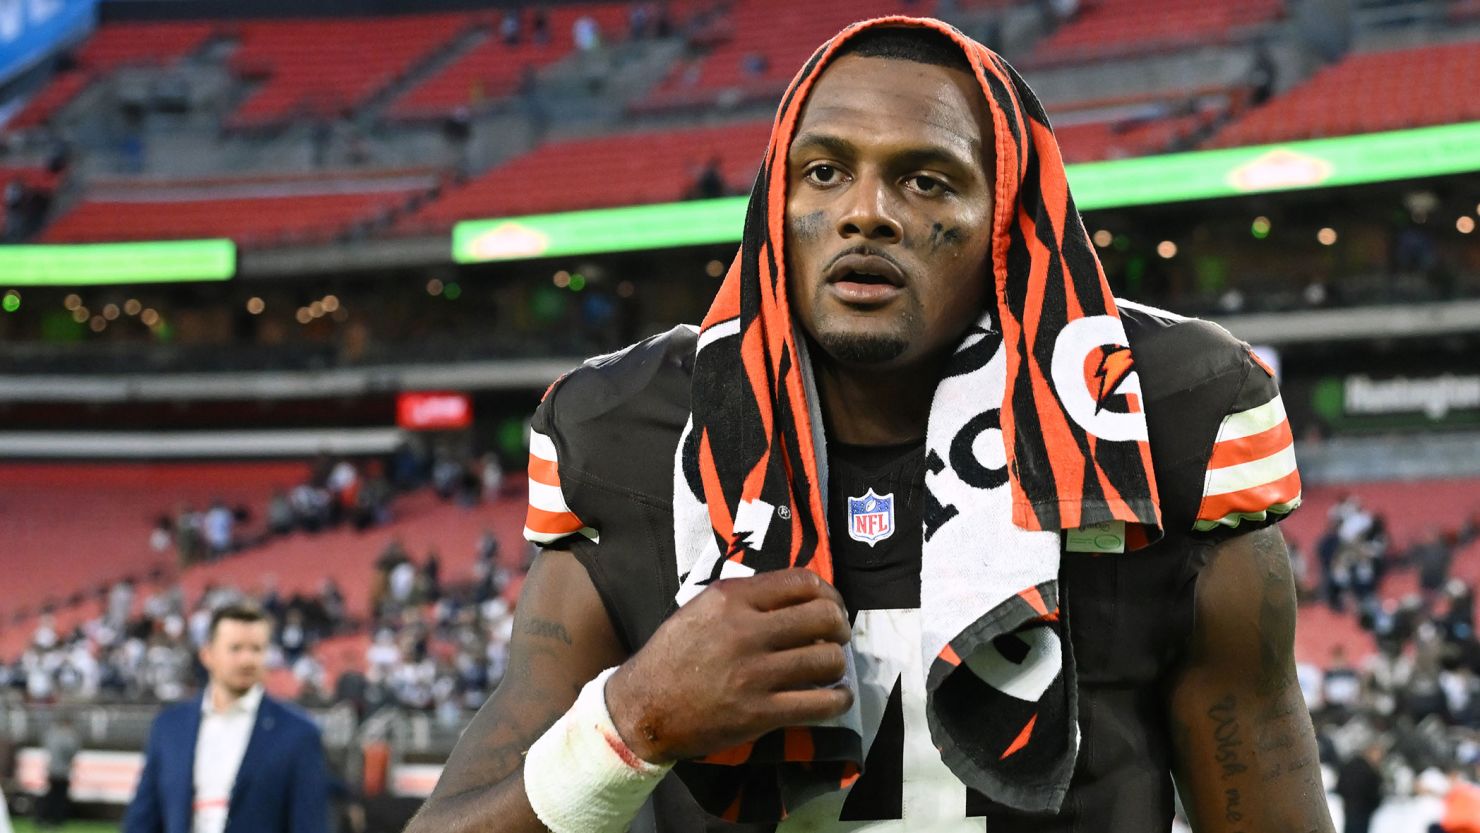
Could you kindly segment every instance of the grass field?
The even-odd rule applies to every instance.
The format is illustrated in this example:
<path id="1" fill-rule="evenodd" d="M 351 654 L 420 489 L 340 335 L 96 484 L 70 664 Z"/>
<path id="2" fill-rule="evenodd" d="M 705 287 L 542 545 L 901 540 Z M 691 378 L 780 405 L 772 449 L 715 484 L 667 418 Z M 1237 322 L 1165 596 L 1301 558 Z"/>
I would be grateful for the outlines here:
<path id="1" fill-rule="evenodd" d="M 117 833 L 119 826 L 117 822 L 73 822 L 59 829 L 60 833 Z M 34 833 L 42 829 L 35 826 L 31 819 L 20 818 L 11 820 L 15 833 Z"/>

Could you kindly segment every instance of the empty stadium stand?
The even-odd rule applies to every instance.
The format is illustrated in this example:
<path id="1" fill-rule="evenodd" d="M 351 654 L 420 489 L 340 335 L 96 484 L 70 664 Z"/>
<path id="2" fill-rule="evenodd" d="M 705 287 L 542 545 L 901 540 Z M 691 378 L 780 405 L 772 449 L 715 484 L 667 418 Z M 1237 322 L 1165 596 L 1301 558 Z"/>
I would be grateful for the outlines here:
<path id="1" fill-rule="evenodd" d="M 431 191 L 438 178 L 430 168 L 267 177 L 180 181 L 100 180 L 79 203 L 59 216 L 41 235 L 40 242 L 62 243 L 120 240 L 177 239 L 227 236 L 245 245 L 324 242 L 356 228 L 385 224 L 411 201 Z"/>
<path id="2" fill-rule="evenodd" d="M 8 130 L 19 131 L 44 125 L 93 81 L 117 68 L 133 65 L 166 65 L 190 54 L 200 48 L 211 36 L 215 24 L 190 22 L 119 23 L 102 26 L 83 46 L 77 56 L 77 67 L 60 74 L 32 100 L 7 126 Z"/>
<path id="3" fill-rule="evenodd" d="M 417 119 L 443 117 L 462 107 L 476 108 L 482 103 L 506 97 L 514 93 L 526 74 L 569 56 L 575 48 L 572 31 L 575 21 L 584 16 L 591 17 L 603 33 L 616 33 L 624 30 L 630 9 L 625 3 L 556 6 L 548 12 L 548 38 L 540 42 L 533 39 L 526 24 L 517 43 L 509 44 L 491 30 L 484 40 L 457 60 L 398 98 L 387 111 L 390 118 Z"/>
<path id="4" fill-rule="evenodd" d="M 710 46 L 709 52 L 678 63 L 654 91 L 633 106 L 634 112 L 647 113 L 706 107 L 719 102 L 731 106 L 745 102 L 772 102 L 820 43 L 854 20 L 893 14 L 921 13 L 905 0 L 870 0 L 860 3 L 840 4 L 823 0 L 758 0 L 733 6 L 729 13 L 693 39 Z"/>
<path id="5" fill-rule="evenodd" d="M 27 188 L 45 190 L 49 191 L 56 188 L 58 176 L 41 167 L 0 167 L 0 190 L 4 189 L 9 183 L 15 182 Z"/>
<path id="6" fill-rule="evenodd" d="M 721 176 L 731 191 L 747 191 L 758 167 L 770 134 L 770 122 L 746 122 L 726 126 L 656 132 L 640 132 L 547 144 L 509 161 L 428 204 L 396 225 L 399 232 L 420 233 L 444 229 L 458 220 L 678 200 L 692 187 L 699 169 L 711 159 L 719 159 Z"/>
<path id="7" fill-rule="evenodd" d="M 431 14 L 348 20 L 338 19 L 249 21 L 226 33 L 240 42 L 230 66 L 243 77 L 263 81 L 231 118 L 230 126 L 242 128 L 274 124 L 293 117 L 335 118 L 358 106 L 474 25 L 470 15 Z"/>
<path id="8" fill-rule="evenodd" d="M 1280 17 L 1284 5 L 1282 0 L 1094 0 L 1083 4 L 1078 12 L 1037 45 L 1028 63 L 1036 66 L 1082 62 L 1228 41 L 1258 29 Z"/>
<path id="9" fill-rule="evenodd" d="M 1354 55 L 1315 74 L 1312 78 L 1225 127 L 1208 144 L 1214 148 L 1409 128 L 1435 124 L 1480 120 L 1480 97 L 1474 94 L 1472 79 L 1480 76 L 1480 42 L 1468 42 Z"/>
<path id="10" fill-rule="evenodd" d="M 263 504 L 275 486 L 290 486 L 307 479 L 308 467 L 302 463 L 263 462 L 153 465 L 40 463 L 4 463 L 0 469 L 0 526 L 4 531 L 0 560 L 6 573 L 6 591 L 0 598 L 0 623 L 8 623 L 16 612 L 34 612 L 44 603 L 88 591 L 130 575 L 140 576 L 173 560 L 173 553 L 158 554 L 149 547 L 149 534 L 157 518 L 188 504 L 199 509 L 218 498 L 228 503 Z"/>

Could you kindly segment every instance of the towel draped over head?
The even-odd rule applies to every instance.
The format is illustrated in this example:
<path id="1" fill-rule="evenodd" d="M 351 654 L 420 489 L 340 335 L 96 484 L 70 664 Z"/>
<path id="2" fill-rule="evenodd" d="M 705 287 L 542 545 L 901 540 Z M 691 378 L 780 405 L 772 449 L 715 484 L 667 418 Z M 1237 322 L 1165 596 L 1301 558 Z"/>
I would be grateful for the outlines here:
<path id="1" fill-rule="evenodd" d="M 685 603 L 713 579 L 802 566 L 832 582 L 833 567 L 826 524 L 826 444 L 806 343 L 790 311 L 785 250 L 788 152 L 810 90 L 841 47 L 860 32 L 885 27 L 919 27 L 936 31 L 961 48 L 987 103 L 993 184 L 990 275 L 996 298 L 963 337 L 932 400 L 927 436 L 927 497 L 921 580 L 922 640 L 930 733 L 945 762 L 966 785 L 1003 804 L 1025 810 L 1055 810 L 1065 794 L 1079 745 L 1072 657 L 1060 608 L 1057 577 L 1061 532 L 1102 523 L 1123 524 L 1130 549 L 1159 537 L 1161 522 L 1134 361 L 1108 285 L 1069 192 L 1060 152 L 1041 105 L 1017 73 L 995 53 L 938 20 L 892 17 L 852 24 L 817 50 L 786 90 L 746 215 L 742 246 L 702 326 L 692 385 L 692 412 L 675 460 L 675 531 Z M 817 794 L 846 787 L 857 778 L 862 757 L 857 707 L 828 724 L 779 730 L 748 745 L 680 765 L 680 774 L 701 805 L 716 815 L 739 820 L 775 820 Z M 998 431 L 1006 465 L 993 469 L 975 458 L 982 441 L 994 442 Z"/>

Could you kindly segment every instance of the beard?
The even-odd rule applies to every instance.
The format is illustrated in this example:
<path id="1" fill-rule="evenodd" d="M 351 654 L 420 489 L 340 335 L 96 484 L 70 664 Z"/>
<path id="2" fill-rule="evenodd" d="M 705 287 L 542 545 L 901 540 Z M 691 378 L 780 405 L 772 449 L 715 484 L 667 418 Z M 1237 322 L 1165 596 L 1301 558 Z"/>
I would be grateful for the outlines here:
<path id="1" fill-rule="evenodd" d="M 890 362 L 902 355 L 909 346 L 909 341 L 900 335 L 884 332 L 824 332 L 819 334 L 818 343 L 835 362 L 851 365 L 875 365 Z"/>
<path id="2" fill-rule="evenodd" d="M 832 315 L 824 315 L 816 323 L 814 339 L 830 359 L 841 364 L 859 366 L 874 366 L 890 363 L 902 356 L 921 337 L 922 317 L 911 303 L 890 316 L 872 317 L 868 320 L 846 319 Z"/>

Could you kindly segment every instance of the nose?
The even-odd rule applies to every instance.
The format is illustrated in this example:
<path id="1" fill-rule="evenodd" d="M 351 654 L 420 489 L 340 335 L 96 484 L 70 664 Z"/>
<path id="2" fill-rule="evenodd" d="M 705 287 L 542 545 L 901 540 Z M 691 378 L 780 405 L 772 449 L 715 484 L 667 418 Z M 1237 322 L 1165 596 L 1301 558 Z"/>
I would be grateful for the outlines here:
<path id="1" fill-rule="evenodd" d="M 886 183 L 880 177 L 873 175 L 864 175 L 857 178 L 846 193 L 847 204 L 838 222 L 838 233 L 845 238 L 860 238 L 871 241 L 898 242 L 902 237 L 902 226 L 897 216 L 895 202 Z"/>

